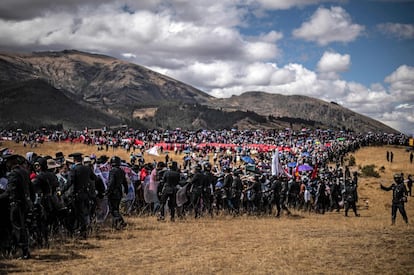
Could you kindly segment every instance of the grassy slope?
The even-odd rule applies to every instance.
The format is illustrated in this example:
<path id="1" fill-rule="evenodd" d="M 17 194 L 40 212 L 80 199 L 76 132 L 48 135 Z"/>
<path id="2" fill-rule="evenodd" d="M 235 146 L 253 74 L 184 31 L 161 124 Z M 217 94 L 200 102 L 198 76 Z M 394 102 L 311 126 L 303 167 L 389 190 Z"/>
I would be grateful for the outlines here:
<path id="1" fill-rule="evenodd" d="M 26 261 L 11 260 L 1 262 L 0 271 L 11 272 L 62 274 L 213 274 L 273 274 L 277 273 L 290 274 L 342 274 L 346 273 L 369 274 L 411 274 L 414 267 L 414 225 L 406 226 L 398 213 L 396 226 L 391 227 L 390 212 L 391 193 L 380 191 L 379 182 L 390 183 L 394 172 L 414 173 L 414 166 L 408 163 L 408 154 L 403 148 L 389 147 L 372 147 L 362 149 L 355 154 L 357 165 L 375 164 L 379 167 L 384 166 L 385 170 L 380 179 L 361 178 L 359 188 L 359 208 L 362 217 L 343 217 L 343 212 L 318 215 L 311 213 L 295 212 L 292 217 L 283 216 L 279 219 L 268 217 L 243 217 L 233 218 L 225 216 L 196 220 L 189 218 L 184 221 L 158 223 L 154 217 L 127 217 L 128 227 L 124 232 L 115 232 L 105 227 L 85 241 L 55 242 L 49 249 L 33 250 L 33 259 Z M 69 152 L 82 151 L 88 154 L 94 152 L 95 148 L 77 145 L 61 144 L 42 144 L 35 152 L 53 155 L 57 151 Z M 414 216 L 414 199 L 410 197 L 406 208 L 410 222 Z M 16 153 L 27 152 L 21 145 L 4 143 L 3 146 L 14 148 Z M 394 164 L 386 163 L 385 153 L 388 149 L 394 152 Z M 116 151 L 115 154 L 127 157 L 126 152 Z M 364 207 L 367 199 L 370 208 Z"/>

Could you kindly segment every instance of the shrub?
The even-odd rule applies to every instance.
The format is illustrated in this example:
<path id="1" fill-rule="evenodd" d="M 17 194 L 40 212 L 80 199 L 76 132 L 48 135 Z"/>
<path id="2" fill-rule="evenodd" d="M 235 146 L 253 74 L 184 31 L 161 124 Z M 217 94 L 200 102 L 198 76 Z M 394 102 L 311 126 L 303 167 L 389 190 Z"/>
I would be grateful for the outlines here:
<path id="1" fill-rule="evenodd" d="M 372 164 L 371 165 L 367 165 L 362 167 L 361 172 L 362 176 L 365 177 L 372 177 L 379 178 L 380 176 L 380 175 L 375 169 L 376 166 Z"/>

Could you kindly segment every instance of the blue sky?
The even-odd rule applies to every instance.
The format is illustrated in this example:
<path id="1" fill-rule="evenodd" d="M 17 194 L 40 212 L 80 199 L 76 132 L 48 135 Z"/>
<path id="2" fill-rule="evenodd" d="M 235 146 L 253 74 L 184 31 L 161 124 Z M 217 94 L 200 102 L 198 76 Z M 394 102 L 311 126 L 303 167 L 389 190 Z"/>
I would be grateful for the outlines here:
<path id="1" fill-rule="evenodd" d="M 290 95 L 299 94 L 336 102 L 354 111 L 371 117 L 407 134 L 414 135 L 414 0 L 338 0 L 334 1 L 318 0 L 195 0 L 191 1 L 175 0 L 71 0 L 2 0 L 0 4 L 0 51 L 33 51 L 74 49 L 105 54 L 139 64 L 192 85 L 216 97 L 227 97 L 254 90 Z"/>

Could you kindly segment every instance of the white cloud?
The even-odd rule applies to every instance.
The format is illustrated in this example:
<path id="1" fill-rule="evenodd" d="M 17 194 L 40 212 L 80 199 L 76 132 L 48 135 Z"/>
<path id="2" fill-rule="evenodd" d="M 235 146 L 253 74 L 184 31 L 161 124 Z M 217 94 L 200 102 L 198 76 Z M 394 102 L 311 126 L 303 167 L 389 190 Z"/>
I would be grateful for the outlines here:
<path id="1" fill-rule="evenodd" d="M 143 65 L 201 89 L 216 97 L 228 97 L 248 91 L 261 91 L 291 95 L 300 94 L 337 102 L 346 107 L 384 122 L 406 132 L 413 128 L 414 116 L 414 68 L 403 64 L 384 79 L 386 87 L 379 83 L 367 87 L 361 84 L 342 80 L 337 75 L 350 69 L 351 61 L 350 55 L 337 53 L 333 50 L 325 51 L 317 64 L 317 70 L 313 71 L 298 63 L 278 64 L 282 55 L 279 43 L 285 43 L 282 31 L 270 29 L 266 33 L 243 35 L 241 31 L 248 23 L 246 16 L 250 8 L 278 10 L 321 3 L 325 0 L 242 0 L 238 1 L 216 0 L 209 1 L 201 0 L 188 1 L 176 0 L 161 1 L 105 0 L 76 0 L 72 1 L 54 0 L 37 0 L 35 6 L 31 0 L 4 0 L 0 6 L 0 48 L 12 48 L 32 50 L 51 50 L 74 49 L 104 53 Z M 293 36 L 324 45 L 334 42 L 349 42 L 355 40 L 364 30 L 363 26 L 353 23 L 349 14 L 341 7 L 324 8 L 320 7 L 300 28 L 293 31 Z"/>
<path id="2" fill-rule="evenodd" d="M 349 14 L 341 7 L 337 6 L 338 7 L 332 7 L 328 9 L 322 7 L 318 8 L 309 21 L 303 23 L 300 28 L 293 30 L 293 36 L 309 41 L 313 41 L 323 46 L 333 42 L 350 42 L 356 39 L 364 29 L 364 27 L 360 25 L 352 23 L 352 20 Z"/>
<path id="3" fill-rule="evenodd" d="M 121 54 L 124 58 L 131 59 L 137 58 L 136 57 L 136 55 L 132 53 L 125 53 Z"/>
<path id="4" fill-rule="evenodd" d="M 257 0 L 258 3 L 263 7 L 267 9 L 278 10 L 284 10 L 289 9 L 293 7 L 302 7 L 304 6 L 317 4 L 322 2 L 326 2 L 329 0 L 277 0 Z"/>
<path id="5" fill-rule="evenodd" d="M 317 65 L 317 68 L 319 72 L 343 72 L 348 70 L 350 66 L 351 62 L 350 61 L 350 55 L 348 54 L 342 55 L 338 53 L 330 52 L 325 52 L 319 61 Z"/>
<path id="6" fill-rule="evenodd" d="M 392 84 L 394 84 L 400 82 L 413 82 L 414 80 L 414 67 L 409 66 L 405 65 L 402 65 L 395 71 L 390 75 L 385 78 L 385 82 Z"/>
<path id="7" fill-rule="evenodd" d="M 402 39 L 414 39 L 414 25 L 412 24 L 391 23 L 383 23 L 383 24 L 376 25 L 380 31 L 388 35 Z"/>
<path id="8" fill-rule="evenodd" d="M 405 65 L 402 65 L 395 71 L 384 79 L 385 82 L 390 84 L 390 92 L 397 96 L 401 99 L 411 101 L 409 102 L 414 102 L 414 67 L 409 66 Z"/>

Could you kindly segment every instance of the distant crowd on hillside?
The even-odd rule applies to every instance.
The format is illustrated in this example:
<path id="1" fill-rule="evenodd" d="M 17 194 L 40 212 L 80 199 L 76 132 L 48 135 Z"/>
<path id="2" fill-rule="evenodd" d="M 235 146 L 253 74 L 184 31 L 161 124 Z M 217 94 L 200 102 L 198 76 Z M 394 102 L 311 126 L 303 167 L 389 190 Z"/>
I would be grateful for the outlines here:
<path id="1" fill-rule="evenodd" d="M 209 149 L 213 147 L 258 149 L 260 151 L 269 151 L 277 148 L 289 148 L 309 144 L 309 142 L 316 142 L 335 145 L 338 141 L 342 143 L 357 143 L 363 146 L 391 144 L 396 145 L 408 145 L 408 138 L 405 134 L 369 133 L 359 133 L 318 129 L 314 130 L 307 129 L 293 130 L 288 128 L 283 130 L 239 130 L 235 129 L 225 130 L 202 130 L 192 131 L 179 129 L 169 130 L 154 129 L 150 130 L 143 130 L 125 129 L 121 130 L 87 129 L 80 131 L 67 130 L 55 131 L 45 129 L 24 133 L 20 129 L 8 131 L 4 130 L 0 132 L 0 139 L 14 140 L 31 146 L 48 141 L 79 142 L 91 145 L 96 145 L 106 150 L 110 148 L 123 148 L 130 150 L 143 147 L 147 149 L 157 144 L 165 150 L 182 150 L 201 149 L 205 148 Z"/>

